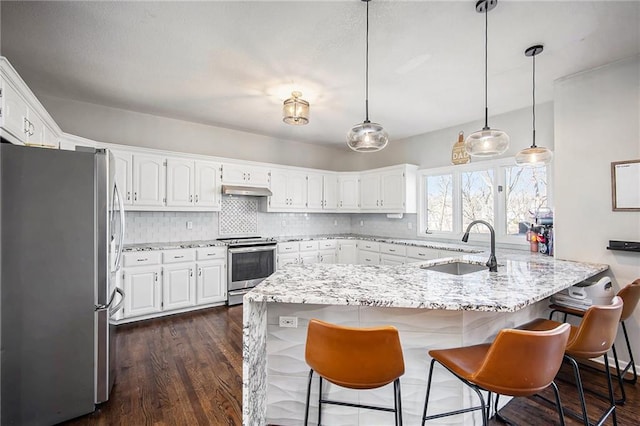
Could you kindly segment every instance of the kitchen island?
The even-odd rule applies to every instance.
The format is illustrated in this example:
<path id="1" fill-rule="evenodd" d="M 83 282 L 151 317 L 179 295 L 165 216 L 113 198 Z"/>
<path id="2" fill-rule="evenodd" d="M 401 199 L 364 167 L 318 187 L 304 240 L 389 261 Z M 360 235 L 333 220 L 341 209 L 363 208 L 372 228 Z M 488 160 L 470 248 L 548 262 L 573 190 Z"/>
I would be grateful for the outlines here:
<path id="1" fill-rule="evenodd" d="M 405 374 L 401 379 L 404 423 L 408 425 L 419 424 L 424 400 L 430 349 L 475 344 L 489 340 L 502 328 L 514 326 L 545 314 L 547 297 L 570 286 L 607 270 L 608 265 L 571 262 L 535 254 L 498 252 L 498 272 L 481 271 L 459 276 L 423 269 L 427 266 L 458 261 L 485 264 L 486 255 L 464 255 L 420 263 L 396 266 L 331 265 L 324 264 L 292 265 L 278 271 L 244 297 L 243 392 L 243 420 L 245 425 L 300 425 L 303 419 L 308 367 L 303 359 L 308 319 L 316 318 L 343 325 L 363 327 L 390 324 L 399 329 L 405 361 Z M 465 387 L 449 373 L 440 368 L 434 374 L 433 412 L 468 407 L 475 402 Z M 324 406 L 322 420 L 331 425 L 361 424 L 366 425 L 393 424 L 391 414 L 345 407 Z M 327 384 L 323 389 L 334 398 L 356 402 L 387 405 L 392 403 L 392 391 L 387 387 L 369 391 L 351 391 Z M 473 413 L 442 420 L 447 424 L 473 424 Z M 310 419 L 317 418 L 317 382 L 312 388 Z M 297 328 L 279 327 L 279 319 L 284 316 L 296 318 Z"/>

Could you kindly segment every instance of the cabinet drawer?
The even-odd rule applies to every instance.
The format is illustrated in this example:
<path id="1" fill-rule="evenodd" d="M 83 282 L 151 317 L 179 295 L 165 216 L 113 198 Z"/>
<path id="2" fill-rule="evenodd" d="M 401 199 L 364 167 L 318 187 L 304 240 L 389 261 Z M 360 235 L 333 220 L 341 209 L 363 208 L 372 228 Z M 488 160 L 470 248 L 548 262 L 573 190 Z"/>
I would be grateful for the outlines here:
<path id="1" fill-rule="evenodd" d="M 286 242 L 282 243 L 278 243 L 278 253 L 291 253 L 298 252 L 299 248 L 299 243 L 297 242 Z"/>
<path id="2" fill-rule="evenodd" d="M 407 249 L 407 256 L 417 259 L 422 259 L 427 260 L 442 257 L 437 249 L 422 247 L 409 246 Z"/>
<path id="3" fill-rule="evenodd" d="M 335 240 L 321 240 L 318 242 L 318 246 L 320 250 L 335 249 L 337 248 L 337 241 Z"/>
<path id="4" fill-rule="evenodd" d="M 358 254 L 358 264 L 365 265 L 376 265 L 380 264 L 380 254 L 376 252 L 361 250 Z"/>
<path id="5" fill-rule="evenodd" d="M 303 241 L 299 243 L 299 250 L 302 251 L 307 251 L 318 250 L 319 245 L 317 241 Z"/>
<path id="6" fill-rule="evenodd" d="M 163 251 L 162 259 L 165 264 L 169 263 L 190 262 L 195 261 L 195 250 L 191 249 L 178 249 L 174 250 L 167 250 Z"/>
<path id="7" fill-rule="evenodd" d="M 200 248 L 196 249 L 196 259 L 199 260 L 222 259 L 226 259 L 227 251 L 226 247 L 208 247 L 206 248 Z"/>
<path id="8" fill-rule="evenodd" d="M 359 245 L 358 243 L 358 248 L 362 250 L 372 251 L 379 252 L 380 247 L 380 243 L 368 241 L 360 241 Z"/>
<path id="9" fill-rule="evenodd" d="M 380 245 L 380 252 L 398 256 L 406 256 L 406 252 L 407 246 L 394 244 L 382 243 Z"/>
<path id="10" fill-rule="evenodd" d="M 129 267 L 147 265 L 155 265 L 161 263 L 161 251 L 141 251 L 139 252 L 126 252 L 122 254 L 123 262 L 123 267 Z"/>

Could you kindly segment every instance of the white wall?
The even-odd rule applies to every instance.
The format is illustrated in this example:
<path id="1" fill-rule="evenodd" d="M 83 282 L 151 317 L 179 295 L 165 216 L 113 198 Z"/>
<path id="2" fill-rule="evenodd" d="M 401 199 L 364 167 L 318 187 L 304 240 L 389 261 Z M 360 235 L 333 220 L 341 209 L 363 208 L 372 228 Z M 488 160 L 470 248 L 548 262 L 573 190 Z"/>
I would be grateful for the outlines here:
<path id="1" fill-rule="evenodd" d="M 97 141 L 165 150 L 296 166 L 333 170 L 348 170 L 350 166 L 342 149 L 298 142 L 274 139 L 266 136 L 163 117 L 54 97 L 42 96 L 38 98 L 64 132 Z"/>
<path id="2" fill-rule="evenodd" d="M 554 163 L 555 185 L 555 216 L 556 258 L 610 264 L 610 274 L 620 288 L 640 277 L 640 254 L 606 250 L 609 240 L 640 241 L 640 212 L 612 212 L 610 163 L 614 161 L 640 159 L 640 56 L 561 79 L 555 83 L 555 156 Z M 634 316 L 627 323 L 634 347 L 637 362 L 640 357 L 640 309 L 636 309 Z M 618 341 L 617 347 L 624 348 L 622 342 Z"/>

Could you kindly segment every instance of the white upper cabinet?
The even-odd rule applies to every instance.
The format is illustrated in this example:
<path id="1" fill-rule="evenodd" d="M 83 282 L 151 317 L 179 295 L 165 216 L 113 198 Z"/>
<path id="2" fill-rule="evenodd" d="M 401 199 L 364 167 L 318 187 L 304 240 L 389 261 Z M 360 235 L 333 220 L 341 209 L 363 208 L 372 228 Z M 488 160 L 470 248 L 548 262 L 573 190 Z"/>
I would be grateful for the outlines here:
<path id="1" fill-rule="evenodd" d="M 190 159 L 168 158 L 167 163 L 167 206 L 188 207 L 207 208 L 207 210 L 215 210 L 220 208 L 220 186 L 218 182 L 219 165 L 217 163 L 189 160 Z"/>
<path id="2" fill-rule="evenodd" d="M 307 173 L 302 171 L 283 169 L 271 169 L 271 190 L 273 194 L 269 199 L 268 205 L 269 211 L 298 211 L 307 209 Z"/>
<path id="3" fill-rule="evenodd" d="M 152 155 L 139 155 L 135 154 L 133 157 L 133 203 L 138 206 L 163 206 L 165 201 L 165 184 L 166 180 L 165 176 L 164 157 Z"/>
<path id="4" fill-rule="evenodd" d="M 369 171 L 361 173 L 360 190 L 360 207 L 362 211 L 372 211 L 388 213 L 416 213 L 416 178 L 417 166 L 405 164 L 404 165 L 394 166 Z"/>
<path id="5" fill-rule="evenodd" d="M 5 58 L 0 57 L 0 125 L 3 137 L 12 143 L 21 144 L 44 145 L 50 147 L 59 147 L 60 132 L 54 121 Z"/>
<path id="6" fill-rule="evenodd" d="M 336 173 L 307 173 L 307 206 L 309 211 L 326 211 L 324 212 L 336 211 L 338 207 L 338 178 Z"/>
<path id="7" fill-rule="evenodd" d="M 225 184 L 252 186 L 269 187 L 269 170 L 266 168 L 257 166 L 241 164 L 222 164 L 222 183 Z"/>
<path id="8" fill-rule="evenodd" d="M 111 151 L 115 159 L 115 179 L 124 205 L 133 205 L 133 184 L 132 180 L 133 166 L 133 155 L 130 153 L 122 151 Z"/>
<path id="9" fill-rule="evenodd" d="M 357 212 L 360 210 L 359 201 L 360 200 L 359 193 L 360 187 L 359 178 L 360 174 L 346 173 L 341 173 L 338 177 L 338 211 L 345 212 Z"/>

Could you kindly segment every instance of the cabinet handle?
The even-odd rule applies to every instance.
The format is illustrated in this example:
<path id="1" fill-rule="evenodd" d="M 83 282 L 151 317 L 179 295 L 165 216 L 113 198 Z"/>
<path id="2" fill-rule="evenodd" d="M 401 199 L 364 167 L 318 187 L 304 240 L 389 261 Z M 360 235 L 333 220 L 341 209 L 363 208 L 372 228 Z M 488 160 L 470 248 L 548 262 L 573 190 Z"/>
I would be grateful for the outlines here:
<path id="1" fill-rule="evenodd" d="M 190 195 L 189 199 L 191 204 L 193 201 L 193 195 Z"/>
<path id="2" fill-rule="evenodd" d="M 130 201 L 131 199 L 131 193 L 129 190 L 127 193 L 127 200 Z"/>
<path id="3" fill-rule="evenodd" d="M 137 192 L 134 192 L 134 201 L 137 201 Z"/>
<path id="4" fill-rule="evenodd" d="M 27 118 L 25 117 L 23 117 L 23 133 L 24 133 L 28 134 L 28 130 L 29 128 L 28 124 L 29 122 Z"/>
<path id="5" fill-rule="evenodd" d="M 418 256 L 422 256 L 423 257 L 427 255 L 423 253 L 422 253 L 418 253 Z"/>
<path id="6" fill-rule="evenodd" d="M 154 279 L 156 283 L 158 280 L 158 275 L 156 271 L 154 274 Z"/>
<path id="7" fill-rule="evenodd" d="M 382 208 L 383 204 L 383 200 L 380 200 L 380 205 Z"/>
<path id="8" fill-rule="evenodd" d="M 367 258 L 364 259 L 366 260 L 364 261 L 371 262 L 371 259 Z"/>
<path id="9" fill-rule="evenodd" d="M 198 268 L 198 276 L 202 276 L 202 268 Z"/>
<path id="10" fill-rule="evenodd" d="M 248 173 L 248 178 L 249 182 L 251 179 L 251 175 L 252 174 Z"/>
<path id="11" fill-rule="evenodd" d="M 344 206 L 343 205 L 343 201 L 341 199 L 340 203 L 340 207 Z"/>
<path id="12" fill-rule="evenodd" d="M 146 261 L 149 259 L 147 258 L 141 258 L 136 260 L 139 262 Z"/>
<path id="13" fill-rule="evenodd" d="M 198 203 L 199 202 L 199 198 L 197 193 L 195 196 L 195 202 Z"/>
<path id="14" fill-rule="evenodd" d="M 189 270 L 190 277 L 193 277 L 193 271 L 194 270 L 190 269 Z"/>
<path id="15" fill-rule="evenodd" d="M 389 249 L 389 252 L 394 252 L 397 250 L 393 249 Z"/>
<path id="16" fill-rule="evenodd" d="M 32 136 L 34 135 L 34 131 L 35 127 L 34 127 L 33 123 L 30 122 L 29 125 L 29 135 Z"/>
<path id="17" fill-rule="evenodd" d="M 379 200 L 376 200 L 376 206 L 379 206 Z"/>
<path id="18" fill-rule="evenodd" d="M 174 259 L 179 259 L 184 257 L 184 255 L 180 255 L 178 256 L 174 256 Z"/>

